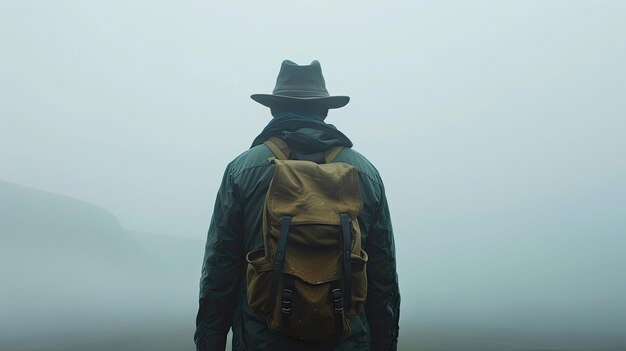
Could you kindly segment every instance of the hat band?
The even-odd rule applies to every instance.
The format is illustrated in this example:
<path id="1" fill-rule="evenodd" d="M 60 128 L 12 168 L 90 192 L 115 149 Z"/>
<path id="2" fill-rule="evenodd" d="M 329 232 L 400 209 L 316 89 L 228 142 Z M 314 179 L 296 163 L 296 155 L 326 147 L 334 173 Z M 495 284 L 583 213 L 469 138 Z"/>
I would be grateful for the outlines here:
<path id="1" fill-rule="evenodd" d="M 322 91 L 316 91 L 294 90 L 280 90 L 278 91 L 273 91 L 273 95 L 278 95 L 296 97 L 329 97 L 329 96 L 328 92 Z"/>

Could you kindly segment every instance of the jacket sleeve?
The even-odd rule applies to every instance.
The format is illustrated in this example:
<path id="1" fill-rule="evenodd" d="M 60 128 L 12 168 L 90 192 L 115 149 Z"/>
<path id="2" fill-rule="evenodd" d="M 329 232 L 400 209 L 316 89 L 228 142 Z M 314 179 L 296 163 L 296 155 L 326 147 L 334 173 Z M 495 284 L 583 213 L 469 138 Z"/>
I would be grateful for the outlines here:
<path id="1" fill-rule="evenodd" d="M 242 236 L 242 212 L 236 188 L 227 166 L 216 200 L 213 214 L 208 231 L 200 282 L 199 308 L 196 320 L 196 328 L 194 339 L 197 351 L 225 350 L 227 334 L 231 326 L 233 314 L 236 306 L 244 257 L 244 252 Z"/>
<path id="2" fill-rule="evenodd" d="M 396 351 L 399 325 L 399 318 L 400 298 L 396 268 L 394 239 L 389 210 L 383 187 L 380 203 L 374 216 L 367 243 L 367 250 L 369 258 L 367 266 L 368 288 L 365 309 L 372 336 L 372 350 Z"/>

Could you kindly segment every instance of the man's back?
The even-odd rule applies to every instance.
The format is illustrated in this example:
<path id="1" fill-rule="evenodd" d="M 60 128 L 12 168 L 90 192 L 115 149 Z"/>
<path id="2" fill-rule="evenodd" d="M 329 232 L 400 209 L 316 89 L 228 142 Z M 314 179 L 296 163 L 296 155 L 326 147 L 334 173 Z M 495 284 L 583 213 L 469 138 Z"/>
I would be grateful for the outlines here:
<path id="1" fill-rule="evenodd" d="M 397 281 L 393 235 L 383 183 L 377 171 L 367 159 L 349 147 L 353 146 L 348 138 L 315 114 L 301 113 L 280 113 L 275 116 L 268 126 L 255 140 L 252 147 L 240 155 L 228 165 L 219 190 L 208 235 L 200 287 L 200 302 L 195 340 L 199 350 L 223 350 L 228 329 L 233 326 L 233 350 L 395 350 L 397 337 L 400 299 Z M 307 343 L 271 332 L 264 319 L 251 310 L 246 299 L 245 253 L 263 248 L 262 217 L 264 200 L 274 171 L 273 166 L 268 160 L 274 153 L 262 142 L 275 135 L 283 139 L 295 153 L 308 154 L 322 152 L 334 146 L 345 146 L 334 161 L 350 164 L 357 169 L 363 208 L 358 218 L 362 239 L 362 248 L 368 253 L 369 259 L 367 265 L 368 285 L 365 306 L 360 314 L 350 319 L 351 334 L 345 339 L 319 343 Z"/>

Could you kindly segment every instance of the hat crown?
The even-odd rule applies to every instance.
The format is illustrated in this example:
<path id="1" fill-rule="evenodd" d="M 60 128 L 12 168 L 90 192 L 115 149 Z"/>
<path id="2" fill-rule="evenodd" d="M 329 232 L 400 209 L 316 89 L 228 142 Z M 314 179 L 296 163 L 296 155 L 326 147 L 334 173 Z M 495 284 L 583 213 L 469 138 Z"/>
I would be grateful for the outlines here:
<path id="1" fill-rule="evenodd" d="M 284 60 L 281 65 L 280 71 L 276 80 L 276 84 L 272 94 L 252 94 L 251 98 L 263 105 L 272 108 L 279 106 L 291 105 L 296 104 L 315 105 L 322 108 L 331 109 L 343 107 L 349 102 L 350 96 L 330 96 L 326 88 L 325 80 L 323 76 L 320 64 L 317 60 L 312 61 L 310 65 L 298 65 L 292 61 L 288 60 Z"/>
<path id="2" fill-rule="evenodd" d="M 310 65 L 299 65 L 289 60 L 283 60 L 273 92 L 274 95 L 297 97 L 328 97 L 329 94 L 326 88 L 325 81 L 321 69 L 320 63 L 316 60 L 312 61 Z"/>

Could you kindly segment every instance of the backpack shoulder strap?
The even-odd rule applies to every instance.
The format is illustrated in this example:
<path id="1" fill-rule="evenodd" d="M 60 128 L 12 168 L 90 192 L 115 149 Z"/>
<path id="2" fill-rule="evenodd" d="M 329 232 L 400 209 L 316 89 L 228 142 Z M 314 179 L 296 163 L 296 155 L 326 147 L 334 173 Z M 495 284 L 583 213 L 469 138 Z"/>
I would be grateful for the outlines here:
<path id="1" fill-rule="evenodd" d="M 339 154 L 343 149 L 343 146 L 336 146 L 329 149 L 324 153 L 325 163 L 332 163 L 334 160 Z"/>
<path id="2" fill-rule="evenodd" d="M 272 151 L 272 152 L 278 159 L 283 160 L 287 160 L 291 156 L 291 152 L 288 146 L 285 141 L 278 137 L 271 137 L 263 143 Z"/>
<path id="3" fill-rule="evenodd" d="M 290 159 L 292 153 L 288 145 L 283 139 L 279 137 L 273 136 L 268 139 L 263 143 L 270 149 L 277 159 L 284 160 Z M 332 163 L 339 154 L 343 149 L 343 146 L 336 146 L 329 149 L 323 153 L 324 163 Z"/>

